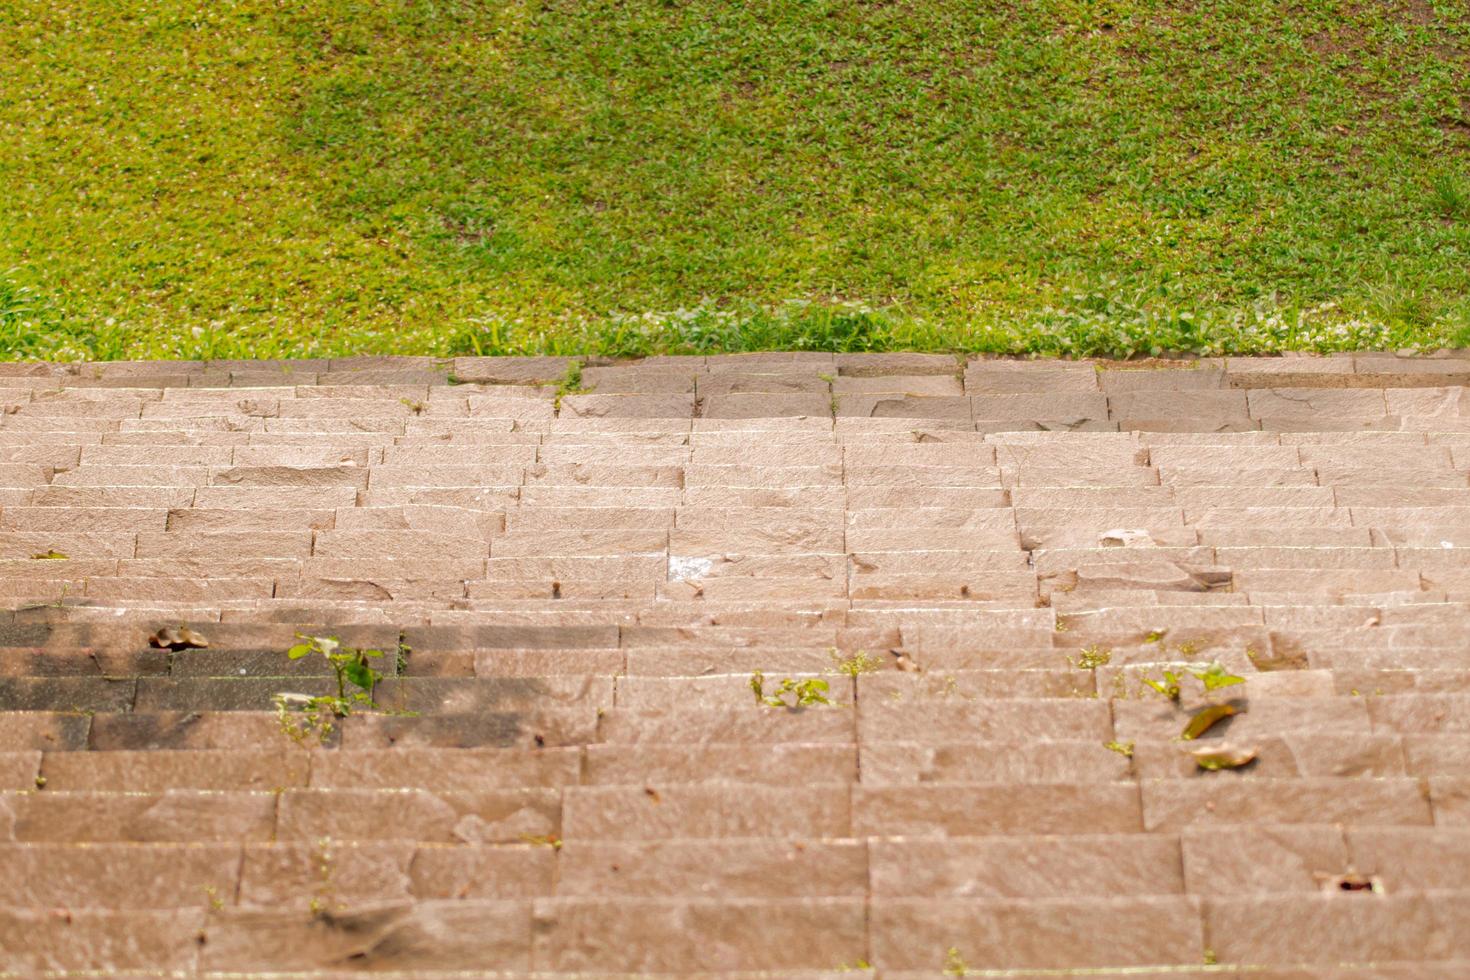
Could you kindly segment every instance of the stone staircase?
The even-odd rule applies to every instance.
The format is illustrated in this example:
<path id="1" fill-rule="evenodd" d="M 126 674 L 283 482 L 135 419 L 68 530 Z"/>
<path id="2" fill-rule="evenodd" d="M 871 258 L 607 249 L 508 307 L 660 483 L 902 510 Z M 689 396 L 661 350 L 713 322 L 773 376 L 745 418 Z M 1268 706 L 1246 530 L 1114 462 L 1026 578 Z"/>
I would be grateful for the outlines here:
<path id="1" fill-rule="evenodd" d="M 769 354 L 582 364 L 580 391 L 556 357 L 0 366 L 0 968 L 5 976 L 858 976 L 1437 977 L 1470 976 L 1470 357 L 1370 355 L 1111 364 L 969 360 L 941 356 Z M 337 681 L 323 656 L 287 657 L 300 634 L 382 652 L 374 697 L 317 737 L 273 705 L 276 694 L 332 695 Z M 1192 742 L 1179 739 L 1190 719 L 1219 704 L 1237 710 Z M 1192 753 L 1200 748 L 1252 762 L 1209 772 Z M 750 685 L 759 671 L 763 696 L 827 700 L 793 708 L 760 704 Z M 1201 676 L 1243 678 L 1208 691 Z"/>

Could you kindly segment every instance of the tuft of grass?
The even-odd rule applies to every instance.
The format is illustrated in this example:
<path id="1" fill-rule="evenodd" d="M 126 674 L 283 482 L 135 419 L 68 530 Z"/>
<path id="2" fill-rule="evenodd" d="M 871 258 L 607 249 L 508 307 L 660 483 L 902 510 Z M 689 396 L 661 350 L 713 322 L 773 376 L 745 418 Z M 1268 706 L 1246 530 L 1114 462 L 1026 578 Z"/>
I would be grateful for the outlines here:
<path id="1" fill-rule="evenodd" d="M 582 364 L 580 360 L 573 360 L 568 363 L 565 375 L 558 383 L 555 395 L 555 406 L 559 411 L 563 397 L 584 393 L 587 389 L 583 386 L 582 369 Z"/>
<path id="2" fill-rule="evenodd" d="M 855 678 L 861 675 L 878 672 L 882 665 L 880 660 L 864 651 L 860 650 L 848 658 L 843 658 L 837 650 L 833 649 L 830 653 L 832 668 L 835 673 Z"/>
<path id="3" fill-rule="evenodd" d="M 1432 202 L 1435 209 L 1442 217 L 1462 220 L 1470 217 L 1470 188 L 1464 180 L 1450 173 L 1442 173 L 1433 178 L 1430 185 Z"/>
<path id="4" fill-rule="evenodd" d="M 68 359 L 328 356 L 353 353 L 642 353 L 758 350 L 937 350 L 1069 356 L 1433 347 L 1470 341 L 1470 222 L 1465 221 L 1464 67 L 1470 54 L 1470 12 L 1463 3 L 1343 5 L 1335 0 L 1039 0 L 1027 4 L 612 0 L 565 4 L 326 0 L 308 4 L 12 0 L 0 7 L 0 270 L 0 356 Z M 1378 302 L 1384 289 L 1414 297 L 1412 304 Z"/>
<path id="5" fill-rule="evenodd" d="M 1094 671 L 1111 663 L 1111 650 L 1103 649 L 1094 644 L 1082 649 L 1076 659 L 1069 661 L 1076 669 Z"/>

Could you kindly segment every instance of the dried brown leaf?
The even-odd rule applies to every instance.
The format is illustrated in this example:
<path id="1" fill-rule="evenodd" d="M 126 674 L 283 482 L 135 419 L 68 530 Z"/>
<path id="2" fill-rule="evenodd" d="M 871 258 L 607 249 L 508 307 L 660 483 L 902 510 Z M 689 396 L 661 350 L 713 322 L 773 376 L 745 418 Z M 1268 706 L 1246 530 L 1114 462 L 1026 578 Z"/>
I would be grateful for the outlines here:
<path id="1" fill-rule="evenodd" d="M 1259 752 L 1255 747 L 1245 748 L 1238 748 L 1222 745 L 1197 748 L 1189 752 L 1200 769 L 1211 771 L 1240 768 L 1255 760 Z"/>
<path id="2" fill-rule="evenodd" d="M 186 627 L 162 628 L 149 638 L 151 647 L 176 651 L 188 649 L 208 648 L 210 644 L 203 635 Z"/>

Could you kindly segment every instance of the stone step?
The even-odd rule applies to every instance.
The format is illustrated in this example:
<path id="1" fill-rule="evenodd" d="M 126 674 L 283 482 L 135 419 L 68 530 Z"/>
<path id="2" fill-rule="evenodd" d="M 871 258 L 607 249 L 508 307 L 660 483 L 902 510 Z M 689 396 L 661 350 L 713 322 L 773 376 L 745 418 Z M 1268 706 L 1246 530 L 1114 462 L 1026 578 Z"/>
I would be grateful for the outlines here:
<path id="1" fill-rule="evenodd" d="M 297 364 L 0 365 L 0 829 L 0 941 L 13 972 L 463 975 L 621 975 L 913 976 L 986 970 L 1202 977 L 1234 964 L 1302 976 L 1458 976 L 1470 748 L 1461 633 L 1470 611 L 1470 431 L 1462 411 L 1465 359 L 1362 355 L 1114 364 L 899 355 L 779 354 L 586 363 L 581 394 L 556 395 L 570 359 L 325 359 Z M 326 661 L 285 657 L 301 632 L 381 651 L 380 711 L 356 710 L 322 740 L 273 711 L 271 694 L 333 690 Z M 828 702 L 795 710 L 758 704 L 749 683 L 760 670 L 766 694 L 820 679 Z M 1214 702 L 1238 709 L 1195 741 L 1179 740 L 1189 718 Z M 1188 671 L 1214 662 L 1246 681 L 1206 695 Z M 157 630 L 188 627 L 209 639 L 203 650 L 150 647 Z M 1254 752 L 1242 768 L 1202 771 L 1195 749 Z M 1177 704 L 1147 686 L 1168 669 L 1185 677 Z"/>
<path id="2" fill-rule="evenodd" d="M 1467 860 L 1464 833 L 1423 829 L 1303 825 L 1238 829 L 1188 828 L 1182 834 L 959 837 L 930 841 L 899 838 L 831 839 L 786 843 L 764 839 L 466 844 L 334 840 L 296 843 L 16 843 L 0 845 L 0 866 L 6 870 L 5 906 L 61 905 L 76 876 L 90 877 L 89 908 L 130 909 L 243 906 L 308 908 L 315 902 L 351 906 L 386 901 L 564 896 L 656 898 L 697 897 L 715 892 L 731 898 L 832 897 L 999 899 L 1076 899 L 1101 891 L 1130 896 L 1197 894 L 1203 897 L 1340 894 L 1361 881 L 1395 897 L 1454 888 L 1462 880 Z"/>
<path id="3" fill-rule="evenodd" d="M 1260 778 L 1252 779 L 1165 779 L 1136 786 L 1125 783 L 957 783 L 878 786 L 806 783 L 800 789 L 764 783 L 718 782 L 457 790 L 282 788 L 277 791 L 171 790 L 166 792 L 33 790 L 0 794 L 16 842 L 221 842 L 235 840 L 410 840 L 449 843 L 497 843 L 550 835 L 572 840 L 629 840 L 754 837 L 794 840 L 883 834 L 942 838 L 986 834 L 1070 834 L 1083 827 L 1094 833 L 1177 832 L 1190 826 L 1246 826 L 1260 823 L 1431 826 L 1434 810 L 1451 822 L 1463 807 L 1466 783 L 1462 777 L 1436 778 L 1426 786 L 1414 778 Z"/>

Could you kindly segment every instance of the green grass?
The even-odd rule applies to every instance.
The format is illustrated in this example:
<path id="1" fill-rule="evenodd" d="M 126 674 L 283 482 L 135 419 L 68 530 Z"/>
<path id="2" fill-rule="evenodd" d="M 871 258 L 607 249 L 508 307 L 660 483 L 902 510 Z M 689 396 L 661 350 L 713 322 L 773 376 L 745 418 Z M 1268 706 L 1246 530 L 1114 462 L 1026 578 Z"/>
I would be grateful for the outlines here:
<path id="1" fill-rule="evenodd" d="M 1470 343 L 1470 22 L 1464 0 L 1071 0 L 894 2 L 653 0 L 313 0 L 13 0 L 0 6 L 0 356 L 83 358 L 547 351 L 636 354 L 659 350 L 940 349 L 1073 354 L 1439 346 Z"/>

